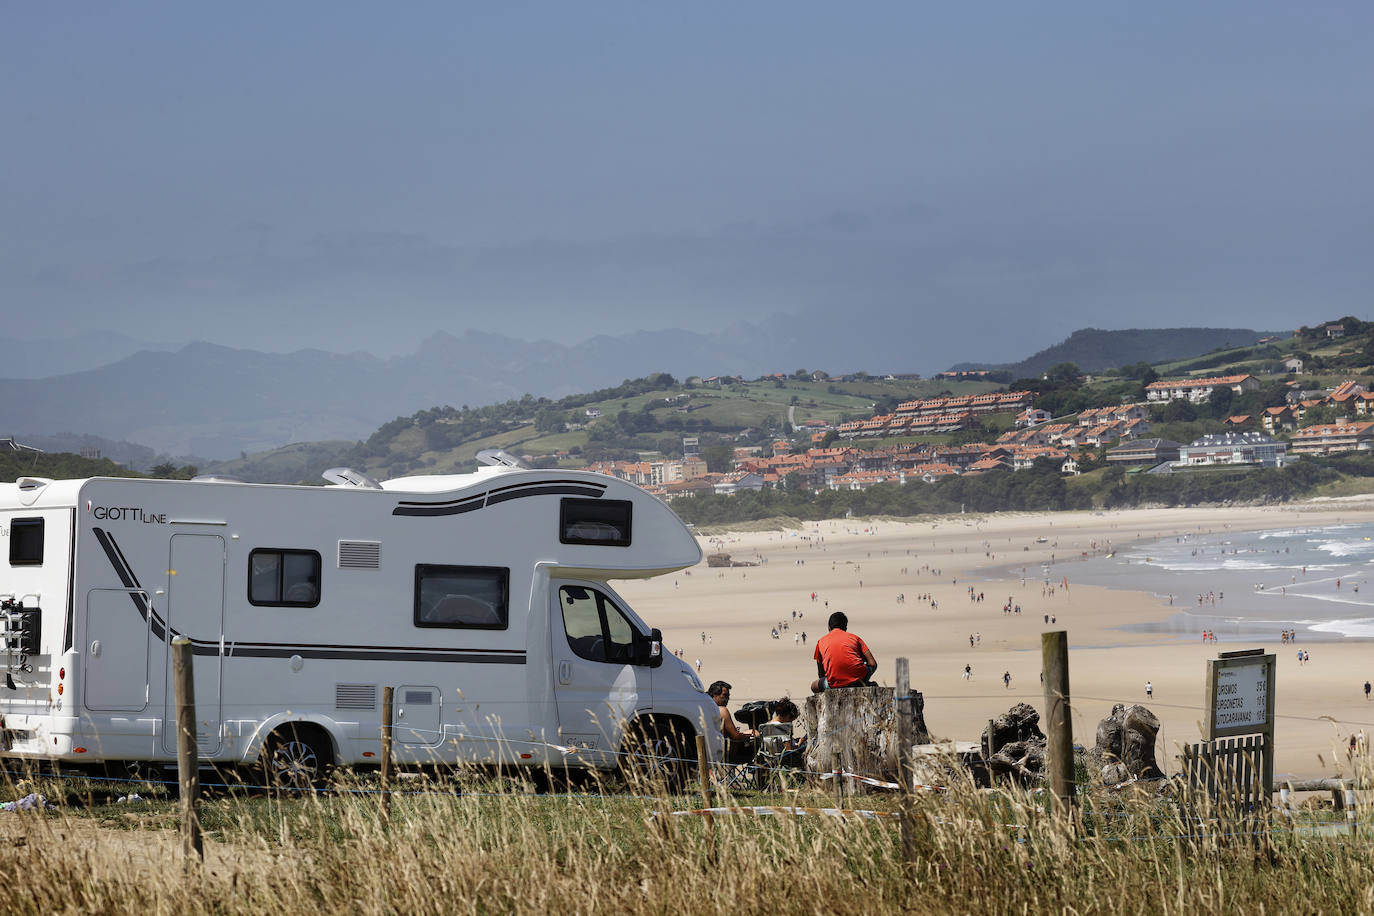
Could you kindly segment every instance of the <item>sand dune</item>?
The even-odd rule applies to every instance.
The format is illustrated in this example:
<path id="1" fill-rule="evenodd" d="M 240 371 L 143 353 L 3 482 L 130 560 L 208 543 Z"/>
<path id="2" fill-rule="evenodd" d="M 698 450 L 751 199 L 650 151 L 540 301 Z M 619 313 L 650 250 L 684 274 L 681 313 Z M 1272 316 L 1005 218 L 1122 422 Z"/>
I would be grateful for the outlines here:
<path id="1" fill-rule="evenodd" d="M 1083 554 L 1130 542 L 1230 526 L 1235 531 L 1369 519 L 1370 502 L 1325 502 L 1271 508 L 1130 510 L 1122 512 L 966 515 L 911 521 L 831 520 L 793 530 L 734 534 L 702 539 L 705 552 L 723 550 L 758 567 L 715 569 L 702 564 L 680 574 L 617 586 L 643 617 L 662 629 L 668 650 L 682 648 L 689 663 L 701 658 L 703 679 L 731 681 L 736 704 L 753 699 L 805 695 L 815 672 L 811 646 L 832 610 L 843 610 L 879 660 L 878 681 L 891 684 L 894 657 L 910 658 L 913 686 L 925 695 L 927 724 L 941 737 L 973 741 L 988 720 L 1021 700 L 1042 709 L 1040 633 L 1056 628 L 1068 631 L 1075 741 L 1092 745 L 1097 723 L 1117 703 L 1146 703 L 1162 720 L 1160 764 L 1175 771 L 1179 745 L 1200 737 L 1206 659 L 1226 649 L 1266 647 L 1278 655 L 1276 771 L 1330 776 L 1343 761 L 1346 736 L 1362 729 L 1374 737 L 1374 704 L 1365 700 L 1360 686 L 1374 671 L 1369 641 L 1349 639 L 1311 647 L 1312 662 L 1304 667 L 1278 639 L 1250 644 L 1203 645 L 1198 637 L 1129 633 L 1116 627 L 1166 618 L 1172 610 L 1150 594 L 1073 585 L 1073 565 Z M 1053 595 L 1044 588 L 1039 566 L 1052 558 Z M 1027 566 L 1028 579 L 1004 577 L 1009 562 Z M 1007 600 L 1023 609 L 1018 616 L 1002 612 Z M 980 603 L 969 600 L 969 585 L 986 596 Z M 774 640 L 769 630 L 781 621 L 788 627 Z M 1144 698 L 1145 681 L 1153 681 L 1153 700 Z M 965 664 L 973 666 L 970 680 L 962 677 Z M 969 634 L 982 635 L 971 648 Z"/>

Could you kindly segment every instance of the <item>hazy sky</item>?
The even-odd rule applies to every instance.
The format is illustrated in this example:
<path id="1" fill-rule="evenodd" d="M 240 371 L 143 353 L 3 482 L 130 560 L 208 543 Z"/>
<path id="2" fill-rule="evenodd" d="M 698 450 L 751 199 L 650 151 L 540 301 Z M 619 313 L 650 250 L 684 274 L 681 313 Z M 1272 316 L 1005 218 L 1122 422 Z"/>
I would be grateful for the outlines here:
<path id="1" fill-rule="evenodd" d="M 568 341 L 635 328 L 708 328 L 781 312 L 906 347 L 917 370 L 975 357 L 1020 358 L 1081 328 L 1195 325 L 1285 328 L 1348 314 L 1367 316 L 1374 245 L 1374 3 L 814 3 L 810 2 L 570 3 L 0 3 L 0 298 L 8 337 L 53 337 L 75 328 L 109 328 L 153 340 L 206 339 L 237 346 L 406 352 L 431 331 L 477 329 Z"/>

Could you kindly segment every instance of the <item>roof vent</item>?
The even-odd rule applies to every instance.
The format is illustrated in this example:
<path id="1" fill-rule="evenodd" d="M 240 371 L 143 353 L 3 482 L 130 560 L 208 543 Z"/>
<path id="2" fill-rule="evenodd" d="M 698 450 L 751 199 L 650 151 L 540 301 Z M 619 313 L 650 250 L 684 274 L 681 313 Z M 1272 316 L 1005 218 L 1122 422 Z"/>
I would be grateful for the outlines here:
<path id="1" fill-rule="evenodd" d="M 381 489 L 380 483 L 362 472 L 346 467 L 336 467 L 324 471 L 321 476 L 331 483 L 369 489 Z"/>
<path id="2" fill-rule="evenodd" d="M 242 479 L 234 475 L 222 474 L 207 474 L 195 476 L 191 478 L 192 482 L 243 483 Z"/>
<path id="3" fill-rule="evenodd" d="M 493 448 L 480 450 L 475 457 L 477 461 L 484 465 L 491 466 L 503 466 L 513 468 L 529 468 L 526 464 L 518 458 L 502 449 Z"/>

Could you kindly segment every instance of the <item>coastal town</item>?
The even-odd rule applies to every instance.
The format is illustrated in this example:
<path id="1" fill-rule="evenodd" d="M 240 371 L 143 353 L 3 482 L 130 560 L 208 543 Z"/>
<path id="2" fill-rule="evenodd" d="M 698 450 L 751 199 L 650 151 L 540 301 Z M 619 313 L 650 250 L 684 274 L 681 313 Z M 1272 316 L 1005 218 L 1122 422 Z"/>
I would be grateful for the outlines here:
<path id="1" fill-rule="evenodd" d="M 1374 448 L 1374 394 L 1360 381 L 1349 379 L 1328 390 L 1308 390 L 1294 379 L 1282 405 L 1225 417 L 1223 432 L 1209 433 L 1185 443 L 1152 436 L 1151 413 L 1175 400 L 1204 405 L 1222 388 L 1237 397 L 1259 390 L 1261 381 L 1250 373 L 1156 381 L 1145 385 L 1146 400 L 1085 410 L 1058 418 L 1035 406 L 1036 392 L 1020 390 L 904 401 L 892 412 L 835 424 L 812 420 L 796 425 L 793 438 L 733 448 L 730 470 L 712 473 L 700 455 L 698 437 L 683 437 L 683 457 L 593 462 L 589 468 L 636 484 L 666 500 L 709 493 L 723 495 L 762 489 L 859 490 L 885 483 L 927 482 L 997 470 L 1026 470 L 1042 460 L 1055 463 L 1064 475 L 1075 475 L 1096 461 L 1140 473 L 1174 473 L 1208 466 L 1281 467 L 1303 455 L 1327 455 Z M 915 442 L 889 444 L 884 440 L 968 430 L 985 417 L 1014 414 L 1013 427 L 990 441 L 940 445 Z"/>

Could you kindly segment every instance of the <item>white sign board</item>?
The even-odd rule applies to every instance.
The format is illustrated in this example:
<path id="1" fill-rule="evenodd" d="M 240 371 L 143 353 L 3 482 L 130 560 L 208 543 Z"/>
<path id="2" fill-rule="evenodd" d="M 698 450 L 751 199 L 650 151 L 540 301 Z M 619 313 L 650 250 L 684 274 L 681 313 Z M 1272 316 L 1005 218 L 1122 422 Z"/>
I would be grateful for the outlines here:
<path id="1" fill-rule="evenodd" d="M 1268 666 L 1265 659 L 1259 657 L 1252 663 L 1222 668 L 1216 672 L 1216 685 L 1213 720 L 1217 728 L 1224 730 L 1239 728 L 1261 728 L 1268 723 Z"/>
<path id="2" fill-rule="evenodd" d="M 1208 740 L 1252 733 L 1272 734 L 1274 707 L 1275 656 L 1258 649 L 1224 653 L 1217 659 L 1208 661 L 1208 701 L 1205 733 Z"/>

